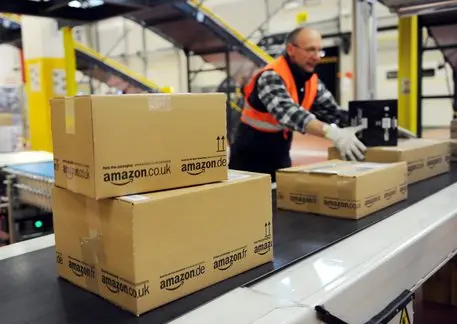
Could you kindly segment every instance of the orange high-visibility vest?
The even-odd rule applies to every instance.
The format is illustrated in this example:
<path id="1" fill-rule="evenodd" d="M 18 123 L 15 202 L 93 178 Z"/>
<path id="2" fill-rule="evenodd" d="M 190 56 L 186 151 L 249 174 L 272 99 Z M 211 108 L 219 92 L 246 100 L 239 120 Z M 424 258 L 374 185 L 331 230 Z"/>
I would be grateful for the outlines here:
<path id="1" fill-rule="evenodd" d="M 284 126 L 283 128 L 270 112 L 261 112 L 250 106 L 248 100 L 253 91 L 259 75 L 266 70 L 272 70 L 279 74 L 285 84 L 286 88 L 294 102 L 301 105 L 305 110 L 310 110 L 317 95 L 318 82 L 318 78 L 316 74 L 313 74 L 311 78 L 305 83 L 305 96 L 300 104 L 298 101 L 298 94 L 293 75 L 287 62 L 284 56 L 282 56 L 273 61 L 260 70 L 244 88 L 245 100 L 245 106 L 242 112 L 241 121 L 246 124 L 260 131 L 267 132 L 275 132 L 284 131 Z"/>

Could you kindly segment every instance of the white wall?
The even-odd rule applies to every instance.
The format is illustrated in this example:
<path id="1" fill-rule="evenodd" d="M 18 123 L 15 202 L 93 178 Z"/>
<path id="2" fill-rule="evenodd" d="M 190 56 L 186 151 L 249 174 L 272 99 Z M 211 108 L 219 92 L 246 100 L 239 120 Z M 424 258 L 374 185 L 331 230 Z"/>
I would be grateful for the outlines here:
<path id="1" fill-rule="evenodd" d="M 20 69 L 20 54 L 18 49 L 12 46 L 8 45 L 0 45 L 0 55 L 1 59 L 0 70 L 0 87 L 9 86 L 18 86 L 22 84 Z"/>
<path id="2" fill-rule="evenodd" d="M 160 85 L 173 87 L 175 91 L 187 91 L 186 66 L 184 54 L 174 49 L 170 43 L 148 31 L 143 36 L 141 27 L 122 18 L 116 18 L 101 22 L 97 25 L 98 35 L 98 51 L 120 61 L 135 71 L 143 74 Z M 282 10 L 267 24 L 263 26 L 267 33 L 285 32 L 296 26 L 296 14 L 305 10 L 310 14 L 308 22 L 314 24 L 323 34 L 337 32 L 339 23 L 342 31 L 352 31 L 352 0 L 342 0 L 340 7 L 338 0 L 303 0 L 306 5 L 290 10 Z M 271 13 L 280 7 L 284 0 L 206 0 L 204 3 L 224 20 L 244 35 L 249 35 L 264 22 L 267 10 L 264 2 L 268 1 Z M 386 71 L 397 69 L 398 56 L 397 43 L 397 32 L 379 34 L 378 63 L 378 97 L 383 98 L 397 98 L 397 80 L 386 80 Z M 449 100 L 424 101 L 423 116 L 424 126 L 447 126 L 451 117 L 451 104 Z M 445 70 L 439 70 L 434 78 L 424 78 L 424 94 L 439 94 L 448 93 L 446 79 Z M 220 72 L 200 74 L 193 84 L 197 86 L 217 85 L 223 78 L 224 74 Z M 383 6 L 378 4 L 376 10 L 379 20 L 379 25 L 389 25 L 397 23 L 397 19 Z M 342 85 L 341 93 L 342 97 L 341 104 L 346 105 L 353 97 L 353 82 L 347 79 Z M 424 67 L 435 67 L 443 61 L 441 53 L 427 53 L 424 57 Z M 351 53 L 341 58 L 341 72 L 353 72 L 353 58 Z M 193 68 L 200 68 L 202 64 L 200 58 L 193 58 L 192 63 Z M 91 46 L 96 47 L 93 41 L 89 42 L 88 32 L 84 32 L 83 40 Z M 143 52 L 146 47 L 146 53 L 144 57 L 138 54 Z M 253 38 L 258 38 L 259 34 L 255 34 Z M 452 88 L 452 74 L 450 82 Z"/>

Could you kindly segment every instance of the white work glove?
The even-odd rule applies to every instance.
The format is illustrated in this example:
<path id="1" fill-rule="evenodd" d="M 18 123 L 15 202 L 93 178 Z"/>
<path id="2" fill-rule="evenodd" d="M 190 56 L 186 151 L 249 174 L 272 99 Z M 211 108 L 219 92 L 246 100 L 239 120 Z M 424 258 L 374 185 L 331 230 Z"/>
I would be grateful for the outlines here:
<path id="1" fill-rule="evenodd" d="M 366 150 L 366 146 L 355 136 L 360 131 L 364 129 L 363 125 L 355 127 L 340 128 L 335 125 L 325 125 L 324 127 L 325 137 L 333 142 L 335 146 L 339 151 L 342 159 L 345 160 L 360 161 L 364 159 L 364 154 Z"/>

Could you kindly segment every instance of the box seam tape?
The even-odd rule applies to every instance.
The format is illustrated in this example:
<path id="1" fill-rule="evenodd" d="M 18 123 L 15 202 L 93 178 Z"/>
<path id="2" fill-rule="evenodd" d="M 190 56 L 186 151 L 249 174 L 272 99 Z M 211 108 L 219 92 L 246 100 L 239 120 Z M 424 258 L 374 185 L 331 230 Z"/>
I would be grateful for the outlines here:
<path id="1" fill-rule="evenodd" d="M 84 198 L 84 205 L 86 225 L 87 235 L 80 238 L 81 253 L 83 261 L 88 266 L 95 271 L 94 279 L 89 276 L 85 276 L 85 282 L 87 288 L 99 295 L 99 267 L 100 263 L 104 263 L 106 259 L 106 255 L 102 238 L 102 223 L 100 218 L 95 216 L 100 215 L 100 207 L 98 202 L 90 198 Z"/>
<path id="2" fill-rule="evenodd" d="M 93 169 L 91 171 L 89 168 L 89 183 L 91 180 L 91 175 L 93 175 L 93 186 L 91 186 L 92 190 L 93 190 L 92 195 L 97 198 L 97 181 L 94 180 L 97 179 L 97 167 L 95 163 L 96 160 L 95 155 L 96 131 L 95 133 L 96 126 L 95 128 L 95 115 L 94 111 L 93 102 L 92 100 L 89 100 L 90 104 L 90 110 L 91 114 L 90 115 L 91 119 L 92 139 L 91 143 L 92 147 L 92 152 L 91 157 L 92 159 L 91 164 Z"/>

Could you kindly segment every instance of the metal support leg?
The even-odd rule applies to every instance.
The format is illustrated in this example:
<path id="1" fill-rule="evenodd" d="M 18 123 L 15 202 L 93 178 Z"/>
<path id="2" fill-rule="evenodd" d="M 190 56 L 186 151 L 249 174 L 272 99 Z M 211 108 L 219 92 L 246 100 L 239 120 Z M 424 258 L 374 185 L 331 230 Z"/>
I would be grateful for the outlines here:
<path id="1" fill-rule="evenodd" d="M 148 52 L 147 45 L 146 28 L 143 27 L 142 30 L 142 49 L 143 69 L 143 73 L 146 78 L 148 74 Z"/>
<path id="2" fill-rule="evenodd" d="M 417 46 L 418 50 L 417 65 L 417 110 L 416 117 L 417 115 L 416 128 L 416 133 L 418 138 L 422 138 L 422 106 L 423 88 L 422 84 L 423 78 L 422 72 L 423 68 L 423 38 L 423 28 L 421 23 L 421 19 L 418 18 L 417 27 L 418 30 L 417 35 Z"/>
<path id="3" fill-rule="evenodd" d="M 12 244 L 16 242 L 16 228 L 14 220 L 13 211 L 13 205 L 14 201 L 13 192 L 13 177 L 9 175 L 10 176 L 7 176 L 5 181 L 6 187 L 7 198 L 8 208 L 8 218 L 7 216 L 8 222 L 8 229 L 9 243 Z"/>
<path id="4" fill-rule="evenodd" d="M 227 48 L 225 55 L 225 66 L 226 70 L 225 83 L 225 90 L 227 98 L 226 99 L 226 131 L 227 143 L 232 143 L 232 137 L 233 123 L 232 123 L 234 111 L 232 110 L 231 101 L 231 88 L 232 82 L 231 77 L 230 54 L 230 48 Z"/>
<path id="5" fill-rule="evenodd" d="M 453 119 L 457 119 L 457 70 L 454 70 L 453 73 L 453 79 L 454 85 L 453 94 L 454 98 L 453 105 Z"/>
<path id="6" fill-rule="evenodd" d="M 90 74 L 89 83 L 90 94 L 92 95 L 95 94 L 95 88 L 93 82 L 93 78 L 92 74 Z M 91 68 L 94 69 L 94 67 Z"/>
<path id="7" fill-rule="evenodd" d="M 367 100 L 376 98 L 376 94 L 377 44 L 377 27 L 375 9 L 376 1 L 370 0 L 353 0 L 353 10 L 354 14 L 353 25 L 353 42 L 355 50 L 354 57 L 355 81 L 355 98 L 358 100 Z"/>
<path id="8" fill-rule="evenodd" d="M 185 50 L 184 52 L 186 57 L 186 61 L 187 77 L 187 90 L 188 92 L 192 92 L 192 88 L 191 83 L 192 83 L 191 76 L 191 68 L 190 59 L 190 55 L 189 51 Z"/>
<path id="9" fill-rule="evenodd" d="M 230 53 L 228 48 L 227 51 L 225 53 L 225 57 L 226 75 L 226 90 L 227 100 L 227 104 L 230 104 L 231 96 L 231 77 L 230 58 Z"/>

